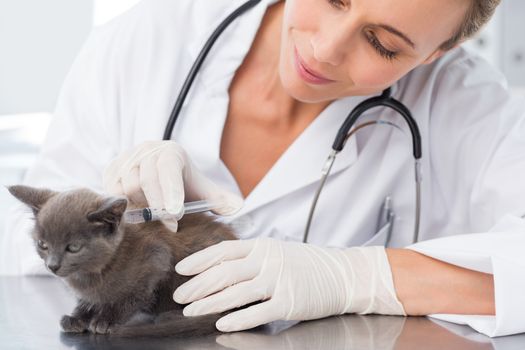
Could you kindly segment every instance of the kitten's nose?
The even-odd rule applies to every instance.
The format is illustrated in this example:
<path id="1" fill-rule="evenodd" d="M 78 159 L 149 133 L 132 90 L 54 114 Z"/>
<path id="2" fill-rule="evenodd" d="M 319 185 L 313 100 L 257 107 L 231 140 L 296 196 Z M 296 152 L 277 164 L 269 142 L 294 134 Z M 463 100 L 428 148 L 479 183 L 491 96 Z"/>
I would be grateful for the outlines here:
<path id="1" fill-rule="evenodd" d="M 60 265 L 58 264 L 51 264 L 47 265 L 50 270 L 54 273 L 56 273 L 60 267 Z"/>

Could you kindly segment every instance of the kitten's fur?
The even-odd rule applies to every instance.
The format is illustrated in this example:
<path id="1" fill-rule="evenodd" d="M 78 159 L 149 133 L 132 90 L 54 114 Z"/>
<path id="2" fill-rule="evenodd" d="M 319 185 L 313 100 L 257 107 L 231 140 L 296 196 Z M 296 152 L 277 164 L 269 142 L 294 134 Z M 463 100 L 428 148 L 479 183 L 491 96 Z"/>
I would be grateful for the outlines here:
<path id="1" fill-rule="evenodd" d="M 174 269 L 177 262 L 192 253 L 224 240 L 237 239 L 228 226 L 215 222 L 210 216 L 203 214 L 186 215 L 180 222 L 177 233 L 170 232 L 161 222 L 132 225 L 121 221 L 128 203 L 126 199 L 103 197 L 87 189 L 59 192 L 22 186 L 12 186 L 7 189 L 17 198 L 31 208 L 35 216 L 33 235 L 38 252 L 50 270 L 63 279 L 76 292 L 78 303 L 71 316 L 64 316 L 60 322 L 64 332 L 78 332 L 109 333 L 125 336 L 148 335 L 162 336 L 199 335 L 216 331 L 215 322 L 222 314 L 194 317 L 183 317 L 182 306 L 174 302 L 172 296 L 175 289 L 189 278 L 177 274 Z M 76 249 L 75 244 L 83 247 L 75 253 L 67 251 Z"/>

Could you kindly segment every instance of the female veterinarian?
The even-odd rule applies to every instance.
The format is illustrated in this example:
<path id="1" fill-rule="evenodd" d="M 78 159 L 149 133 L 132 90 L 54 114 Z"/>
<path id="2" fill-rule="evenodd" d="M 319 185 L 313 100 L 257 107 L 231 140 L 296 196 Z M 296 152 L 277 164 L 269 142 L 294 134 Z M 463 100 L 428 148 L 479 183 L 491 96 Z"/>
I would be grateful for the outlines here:
<path id="1" fill-rule="evenodd" d="M 406 315 L 429 315 L 453 322 L 466 324 L 490 336 L 525 332 L 525 102 L 511 95 L 502 76 L 485 62 L 461 48 L 460 44 L 475 34 L 493 13 L 500 0 L 258 0 L 144 0 L 129 12 L 94 31 L 80 53 L 63 86 L 50 131 L 37 164 L 28 173 L 25 183 L 56 188 L 85 186 L 127 196 L 131 201 L 180 215 L 184 201 L 219 198 L 224 205 L 214 211 L 235 227 L 241 240 L 220 243 L 189 256 L 176 265 L 178 273 L 197 276 L 174 291 L 174 301 L 189 304 L 183 312 L 190 316 L 224 311 L 257 301 L 264 301 L 222 317 L 215 326 L 223 332 L 246 329 L 278 319 L 305 320 L 346 313 Z M 14 209 L 2 258 L 10 260 L 14 273 L 32 273 L 43 269 L 26 232 L 28 224 L 21 209 Z M 176 113 L 171 113 L 188 74 L 207 42 L 216 40 L 197 71 L 192 85 Z M 357 118 L 350 131 L 339 129 L 352 110 Z M 314 197 L 322 186 L 309 224 L 307 242 L 303 243 Z M 212 35 L 228 16 L 232 20 L 215 39 Z M 171 114 L 178 114 L 172 131 L 167 124 Z M 176 220 L 165 223 L 176 231 Z M 361 108 L 369 102 L 374 108 Z"/>

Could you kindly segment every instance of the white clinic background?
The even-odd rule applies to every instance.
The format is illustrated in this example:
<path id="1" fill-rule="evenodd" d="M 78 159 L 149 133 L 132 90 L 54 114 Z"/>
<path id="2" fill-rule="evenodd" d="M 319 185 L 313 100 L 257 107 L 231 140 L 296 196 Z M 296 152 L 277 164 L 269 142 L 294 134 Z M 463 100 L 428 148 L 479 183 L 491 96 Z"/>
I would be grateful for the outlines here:
<path id="1" fill-rule="evenodd" d="M 50 115 L 53 110 L 61 84 L 74 58 L 93 26 L 105 23 L 135 4 L 140 0 L 0 0 L 0 235 L 4 233 L 4 223 L 7 210 L 14 202 L 3 186 L 20 182 L 26 169 L 32 163 L 45 134 Z M 466 45 L 471 49 L 476 51 L 504 72 L 516 93 L 525 95 L 525 15 L 525 0 L 504 0 L 491 22 L 479 36 Z"/>

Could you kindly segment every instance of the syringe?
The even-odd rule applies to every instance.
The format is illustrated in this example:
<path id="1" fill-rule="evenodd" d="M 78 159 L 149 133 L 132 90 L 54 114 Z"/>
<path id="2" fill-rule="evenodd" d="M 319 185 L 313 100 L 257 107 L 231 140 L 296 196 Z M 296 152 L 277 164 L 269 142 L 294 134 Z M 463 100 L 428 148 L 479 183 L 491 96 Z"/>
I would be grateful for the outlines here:
<path id="1" fill-rule="evenodd" d="M 189 202 L 184 203 L 184 213 L 178 218 L 164 209 L 147 208 L 127 210 L 124 214 L 124 220 L 126 223 L 135 224 L 172 218 L 179 220 L 184 215 L 188 214 L 208 211 L 216 208 L 220 206 L 220 202 L 216 202 L 207 200 L 201 200 L 197 201 Z"/>

